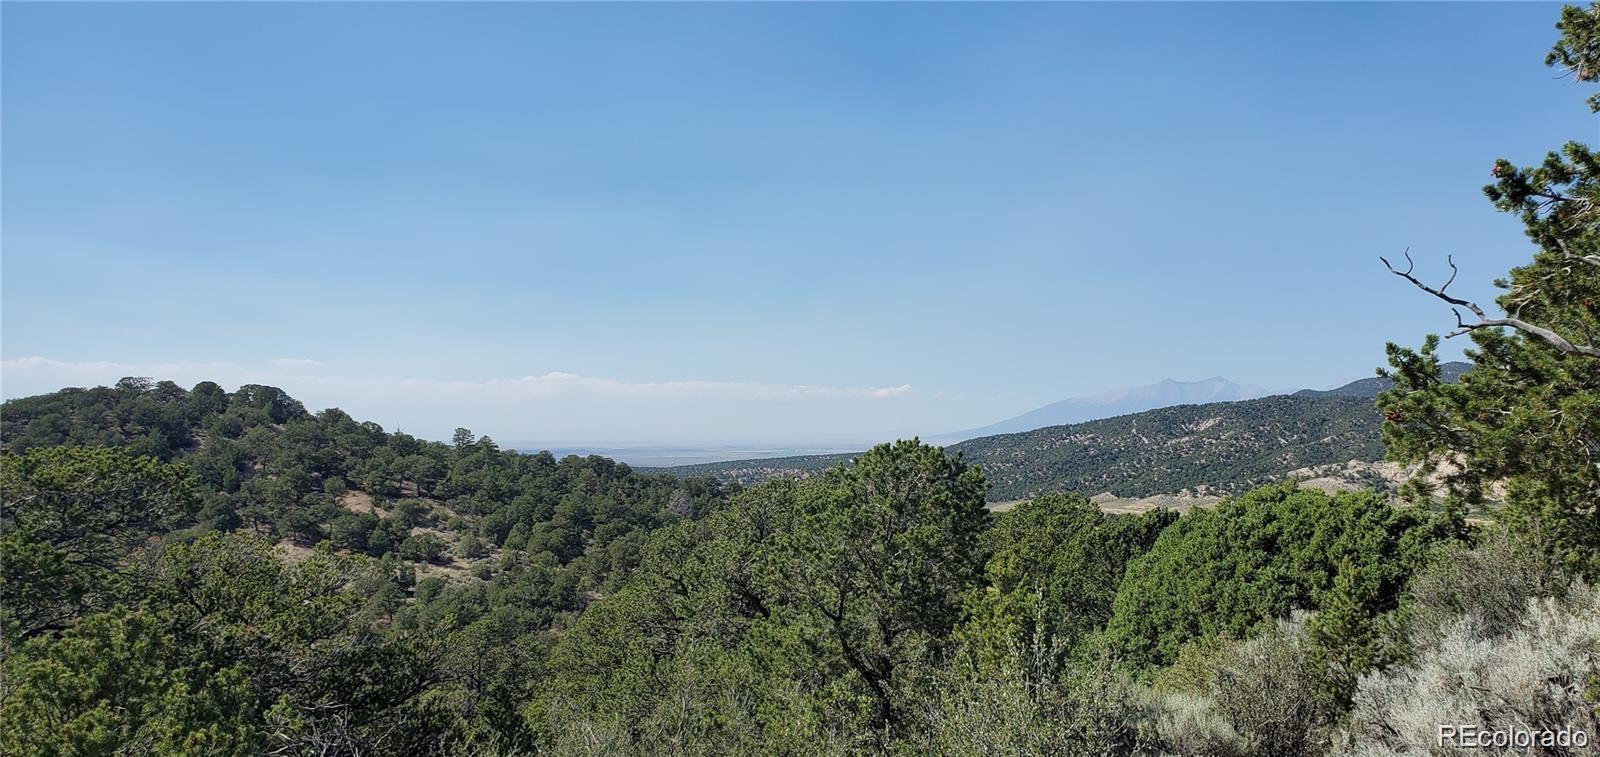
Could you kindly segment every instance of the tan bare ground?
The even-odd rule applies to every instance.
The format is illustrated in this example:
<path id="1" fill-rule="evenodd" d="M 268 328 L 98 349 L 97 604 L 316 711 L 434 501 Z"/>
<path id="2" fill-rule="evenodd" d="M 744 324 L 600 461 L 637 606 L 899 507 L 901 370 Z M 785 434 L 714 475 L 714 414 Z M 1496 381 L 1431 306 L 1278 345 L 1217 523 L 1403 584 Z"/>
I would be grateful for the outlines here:
<path id="1" fill-rule="evenodd" d="M 1420 466 L 1384 461 L 1372 462 L 1352 460 L 1347 462 L 1301 468 L 1291 472 L 1285 477 L 1297 479 L 1301 487 L 1321 489 L 1330 493 L 1369 490 L 1375 481 L 1381 480 L 1396 490 L 1417 474 Z M 1428 484 L 1436 488 L 1444 488 L 1449 475 L 1459 471 L 1459 467 L 1451 461 L 1442 461 L 1427 479 Z M 1490 501 L 1501 502 L 1506 498 L 1506 484 L 1502 481 L 1490 484 L 1485 493 Z"/>
<path id="2" fill-rule="evenodd" d="M 340 507 L 351 512 L 362 513 L 376 513 L 377 509 L 371 495 L 364 491 L 358 490 L 349 490 L 338 499 Z"/>

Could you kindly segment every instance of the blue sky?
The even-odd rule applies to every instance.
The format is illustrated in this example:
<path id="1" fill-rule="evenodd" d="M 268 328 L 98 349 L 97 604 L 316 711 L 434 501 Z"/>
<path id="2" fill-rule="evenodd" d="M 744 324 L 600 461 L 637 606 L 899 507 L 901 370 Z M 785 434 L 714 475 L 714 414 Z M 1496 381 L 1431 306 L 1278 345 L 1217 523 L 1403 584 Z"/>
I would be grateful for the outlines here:
<path id="1" fill-rule="evenodd" d="M 1515 219 L 1493 213 L 1479 191 L 1496 156 L 1530 163 L 1566 140 L 1597 137 L 1580 89 L 1541 65 L 1559 5 L 1196 4 L 908 5 L 5 4 L 3 8 L 3 273 L 0 332 L 7 398 L 125 375 L 280 384 L 306 401 L 434 437 L 461 423 L 508 441 L 865 439 L 978 426 L 1057 399 L 1161 379 L 1217 376 L 1273 387 L 1325 386 L 1370 374 L 1389 339 L 1410 343 L 1450 325 L 1449 311 L 1384 273 L 1375 258 L 1409 247 L 1429 274 L 1455 254 L 1463 293 L 1492 298 L 1489 282 L 1530 253 Z"/>

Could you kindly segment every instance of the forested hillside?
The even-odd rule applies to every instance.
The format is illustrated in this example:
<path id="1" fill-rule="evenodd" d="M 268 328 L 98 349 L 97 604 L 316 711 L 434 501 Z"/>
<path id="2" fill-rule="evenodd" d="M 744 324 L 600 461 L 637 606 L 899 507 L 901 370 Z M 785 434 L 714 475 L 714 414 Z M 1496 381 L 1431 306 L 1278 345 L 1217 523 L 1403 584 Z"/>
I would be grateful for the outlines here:
<path id="1" fill-rule="evenodd" d="M 1276 396 L 1247 401 L 1177 406 L 1074 425 L 1048 427 L 1029 432 L 977 438 L 946 448 L 984 470 L 991 483 L 988 497 L 995 501 L 1013 500 L 1047 492 L 1109 493 L 1130 498 L 1190 490 L 1233 495 L 1311 465 L 1382 460 L 1381 419 L 1371 399 L 1330 395 L 1311 397 Z M 850 459 L 852 455 L 822 455 L 704 464 L 663 469 L 679 475 L 713 476 L 747 485 L 776 478 L 809 476 Z"/>
<path id="2" fill-rule="evenodd" d="M 408 734 L 393 720 L 413 717 L 424 693 L 441 718 L 454 706 L 489 707 L 485 697 L 526 697 L 535 681 L 522 675 L 586 605 L 620 586 L 638 562 L 648 533 L 711 510 L 728 493 L 714 481 L 639 474 L 606 458 L 564 458 L 499 450 L 493 441 L 459 428 L 451 444 L 428 442 L 329 410 L 313 414 L 276 387 L 246 386 L 230 393 L 207 381 L 188 391 L 171 383 L 130 378 L 113 387 L 74 389 L 4 403 L 0 411 L 4 466 L 4 628 L 6 649 L 21 649 L 65 631 L 148 636 L 132 654 L 157 655 L 128 665 L 187 659 L 153 695 L 194 675 L 282 672 L 248 681 L 189 679 L 209 696 L 226 695 L 234 717 L 265 717 L 275 702 L 306 706 L 288 751 L 318 748 L 326 738 L 401 753 L 432 742 L 438 722 L 416 722 Z M 174 634 L 178 625 L 204 621 L 211 635 Z M 282 679 L 307 666 L 328 668 L 309 678 Z M 262 741 L 228 741 L 236 734 L 215 736 L 224 750 Z M 481 725 L 461 724 L 458 736 L 471 742 Z M 341 705 L 321 715 L 314 708 L 331 697 Z M 380 626 L 407 630 L 400 635 L 371 635 Z M 344 692 L 358 678 L 376 690 Z M 277 605 L 298 596 L 313 606 Z"/>
<path id="3" fill-rule="evenodd" d="M 110 388 L 74 389 L 6 402 L 0 423 L 0 447 L 10 455 L 59 446 L 113 447 L 166 462 L 180 461 L 193 471 L 198 508 L 188 524 L 204 530 L 244 530 L 311 548 L 325 541 L 338 549 L 461 569 L 507 548 L 549 554 L 584 575 L 585 588 L 601 588 L 616 568 L 627 566 L 644 531 L 702 511 L 725 494 L 714 481 L 641 474 L 601 457 L 555 459 L 547 453 L 528 455 L 499 449 L 492 440 L 458 428 L 451 445 L 431 442 L 355 420 L 335 408 L 311 415 L 300 402 L 274 387 L 247 385 L 230 394 L 208 381 L 188 390 L 171 383 L 129 378 Z"/>
<path id="4" fill-rule="evenodd" d="M 992 481 L 991 496 L 996 499 L 1016 499 L 1047 491 L 1104 492 L 1133 497 L 1190 490 L 1233 495 L 1302 467 L 1353 460 L 1381 460 L 1380 418 L 1370 399 L 1336 397 L 1306 398 L 1275 396 L 1250 401 L 1164 408 L 1133 416 L 967 441 L 951 448 L 985 470 Z"/>

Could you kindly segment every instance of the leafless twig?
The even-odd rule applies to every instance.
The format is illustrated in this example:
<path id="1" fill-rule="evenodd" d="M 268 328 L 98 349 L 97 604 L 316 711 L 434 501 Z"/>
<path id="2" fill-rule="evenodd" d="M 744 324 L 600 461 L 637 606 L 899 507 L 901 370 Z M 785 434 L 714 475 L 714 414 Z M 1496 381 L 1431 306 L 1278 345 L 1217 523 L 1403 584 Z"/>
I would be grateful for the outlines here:
<path id="1" fill-rule="evenodd" d="M 1405 279 L 1418 288 L 1454 306 L 1452 310 L 1456 317 L 1458 328 L 1446 337 L 1455 337 L 1478 329 L 1503 326 L 1512 328 L 1539 339 L 1565 354 L 1581 355 L 1593 358 L 1600 358 L 1600 348 L 1590 345 L 1575 345 L 1552 330 L 1528 322 L 1515 317 L 1491 318 L 1476 303 L 1447 294 L 1446 290 L 1456 277 L 1458 270 L 1451 257 L 1446 257 L 1453 273 L 1443 286 L 1436 288 L 1426 285 L 1413 275 L 1414 263 L 1407 248 L 1404 254 L 1409 266 L 1404 271 L 1398 270 L 1385 258 L 1379 257 L 1390 272 Z M 1457 308 L 1466 308 L 1478 318 L 1477 322 L 1467 323 Z"/>

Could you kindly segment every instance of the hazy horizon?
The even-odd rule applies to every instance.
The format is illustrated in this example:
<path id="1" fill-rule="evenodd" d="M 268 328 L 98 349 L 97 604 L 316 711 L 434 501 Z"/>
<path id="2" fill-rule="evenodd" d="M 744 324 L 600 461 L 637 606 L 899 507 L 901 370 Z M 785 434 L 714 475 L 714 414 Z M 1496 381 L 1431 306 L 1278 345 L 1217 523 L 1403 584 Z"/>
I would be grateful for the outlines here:
<path id="1" fill-rule="evenodd" d="M 409 398 L 423 395 L 422 385 L 437 394 L 469 395 L 489 384 L 516 386 L 520 382 L 434 382 L 353 380 L 341 383 L 303 374 L 252 372 L 231 364 L 137 366 L 111 363 L 72 365 L 32 357 L 0 361 L 8 380 L 0 386 L 4 399 L 38 395 L 69 387 L 112 386 L 122 377 L 137 376 L 174 381 L 187 389 L 202 381 L 218 381 L 229 392 L 246 383 L 260 383 L 283 388 L 313 412 L 336 407 L 352 413 L 360 420 L 373 420 L 391 431 L 402 431 L 433 440 L 446 440 L 457 426 L 417 429 L 400 420 L 389 422 L 350 409 L 364 407 L 361 395 L 374 387 L 407 386 Z M 750 457 L 782 456 L 850 451 L 875 443 L 899 438 L 952 439 L 969 428 L 913 428 L 901 430 L 805 433 L 781 429 L 738 435 L 697 435 L 693 432 L 675 435 L 563 436 L 539 435 L 538 429 L 523 433 L 488 433 L 504 447 L 528 450 L 577 451 L 599 454 L 604 450 L 621 453 L 628 450 L 708 452 L 723 448 L 753 453 L 767 447 L 782 448 L 770 454 L 739 455 Z M 1072 397 L 1057 397 L 990 421 L 1006 420 L 1046 405 L 1069 400 L 1097 401 L 1119 398 L 1129 389 L 1152 387 L 1164 381 L 1199 383 L 1220 379 L 1250 388 L 1252 383 L 1215 375 L 1190 379 L 1165 377 L 1134 385 L 1106 389 Z M 1356 376 L 1304 387 L 1260 387 L 1270 394 L 1291 393 L 1300 389 L 1331 389 L 1365 376 Z M 752 393 L 805 390 L 824 391 L 818 387 L 749 387 L 743 389 Z M 554 381 L 554 377 L 529 377 L 520 381 L 532 386 Z M 305 399 L 309 396 L 330 396 L 346 399 L 319 404 Z M 594 380 L 568 375 L 558 379 L 580 385 Z M 477 432 L 487 434 L 490 427 L 467 426 Z M 678 390 L 691 393 L 696 387 L 682 386 Z M 790 400 L 805 396 L 798 392 Z"/>

